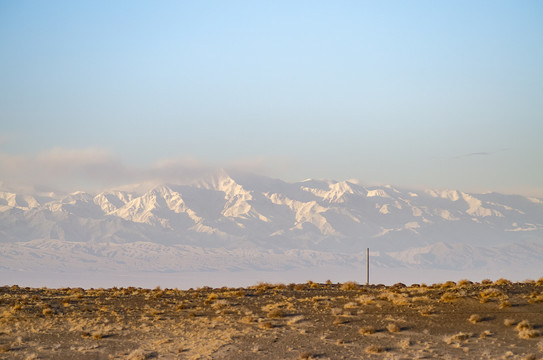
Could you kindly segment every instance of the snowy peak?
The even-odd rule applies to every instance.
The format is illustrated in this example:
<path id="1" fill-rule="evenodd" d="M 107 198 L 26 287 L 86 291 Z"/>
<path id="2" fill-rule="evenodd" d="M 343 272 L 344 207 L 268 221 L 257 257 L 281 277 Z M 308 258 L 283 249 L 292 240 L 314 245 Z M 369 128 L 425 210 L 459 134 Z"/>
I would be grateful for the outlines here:
<path id="1" fill-rule="evenodd" d="M 506 243 L 512 239 L 539 241 L 543 235 L 543 203 L 520 196 L 496 194 L 470 194 L 456 190 L 431 190 L 423 191 L 396 189 L 389 186 L 375 186 L 365 187 L 348 181 L 310 180 L 294 183 L 254 176 L 231 175 L 222 171 L 193 185 L 164 184 L 152 187 L 143 193 L 127 191 L 108 191 L 95 195 L 79 192 L 53 199 L 5 192 L 0 193 L 0 230 L 6 241 L 58 238 L 83 240 L 110 239 L 114 241 L 129 242 L 136 238 L 141 238 L 178 243 L 205 241 L 224 245 L 224 241 L 256 242 L 272 247 L 284 247 L 291 243 L 303 244 L 307 247 L 334 246 L 339 248 L 352 246 L 361 247 L 378 238 L 380 246 L 395 248 L 426 245 L 437 240 L 463 242 Z"/>
<path id="2" fill-rule="evenodd" d="M 15 208 L 23 210 L 26 210 L 39 207 L 40 205 L 39 201 L 35 198 L 31 196 L 27 195 L 18 195 L 14 193 L 6 192 L 0 192 L 0 209 L 3 208 L 7 209 L 11 208 Z"/>
<path id="3" fill-rule="evenodd" d="M 320 187 L 301 186 L 301 190 L 307 191 L 321 198 L 325 201 L 332 203 L 342 203 L 348 200 L 350 196 L 356 195 L 360 196 L 365 194 L 364 190 L 351 183 L 347 181 L 342 181 L 338 182 L 333 182 L 328 184 L 327 190 Z M 309 186 L 311 182 L 307 182 Z"/>

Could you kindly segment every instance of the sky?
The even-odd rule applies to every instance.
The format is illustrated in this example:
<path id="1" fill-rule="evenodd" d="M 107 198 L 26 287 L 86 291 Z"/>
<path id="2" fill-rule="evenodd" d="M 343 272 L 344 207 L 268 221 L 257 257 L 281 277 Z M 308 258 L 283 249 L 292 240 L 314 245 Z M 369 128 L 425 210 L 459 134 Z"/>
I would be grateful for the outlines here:
<path id="1" fill-rule="evenodd" d="M 543 197 L 543 2 L 537 1 L 190 1 L 52 1 L 0 0 L 0 180 L 2 184 L 66 189 L 106 187 L 156 178 L 185 179 L 215 168 L 235 168 L 295 182 L 306 178 L 357 179 L 364 184 L 387 184 L 417 188 L 452 188 L 467 191 L 495 191 Z"/>

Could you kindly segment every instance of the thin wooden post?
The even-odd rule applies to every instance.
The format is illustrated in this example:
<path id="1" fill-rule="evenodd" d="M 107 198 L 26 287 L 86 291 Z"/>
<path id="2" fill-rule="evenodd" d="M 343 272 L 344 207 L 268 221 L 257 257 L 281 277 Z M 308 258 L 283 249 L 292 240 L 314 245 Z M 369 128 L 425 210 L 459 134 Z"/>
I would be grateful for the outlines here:
<path id="1" fill-rule="evenodd" d="M 370 273 L 370 268 L 369 264 L 370 260 L 369 248 L 367 248 L 367 278 L 366 285 L 369 285 Z"/>

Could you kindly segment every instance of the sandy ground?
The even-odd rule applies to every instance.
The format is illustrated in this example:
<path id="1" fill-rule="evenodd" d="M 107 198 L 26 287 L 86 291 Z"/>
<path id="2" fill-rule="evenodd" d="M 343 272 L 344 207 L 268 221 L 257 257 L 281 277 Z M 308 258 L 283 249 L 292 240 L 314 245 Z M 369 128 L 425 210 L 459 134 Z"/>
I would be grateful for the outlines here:
<path id="1" fill-rule="evenodd" d="M 354 283 L 261 284 L 246 288 L 151 289 L 129 288 L 93 289 L 70 288 L 60 289 L 9 287 L 0 287 L 0 358 L 9 359 L 434 359 L 543 359 L 543 280 L 514 283 L 502 279 L 495 282 L 472 283 L 465 281 L 429 285 L 362 286 Z"/>

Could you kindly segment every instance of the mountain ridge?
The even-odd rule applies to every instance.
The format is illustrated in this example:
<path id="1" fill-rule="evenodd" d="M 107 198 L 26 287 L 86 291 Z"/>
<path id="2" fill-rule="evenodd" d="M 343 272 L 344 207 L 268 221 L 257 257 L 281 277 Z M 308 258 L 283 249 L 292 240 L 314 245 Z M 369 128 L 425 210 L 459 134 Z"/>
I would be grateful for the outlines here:
<path id="1" fill-rule="evenodd" d="M 223 171 L 190 184 L 157 184 L 146 191 L 110 190 L 94 193 L 79 191 L 64 195 L 33 195 L 0 191 L 0 262 L 5 271 L 47 269 L 47 262 L 32 259 L 49 259 L 52 268 L 63 268 L 62 263 L 69 264 L 79 269 L 95 269 L 90 264 L 98 262 L 96 248 L 109 268 L 133 267 L 125 250 L 130 248 L 140 270 L 161 271 L 215 270 L 242 269 L 279 269 L 319 266 L 308 254 L 327 261 L 328 265 L 349 266 L 360 261 L 359 254 L 369 247 L 379 254 L 374 260 L 379 266 L 436 269 L 464 269 L 489 267 L 494 259 L 507 268 L 507 251 L 514 251 L 516 257 L 509 267 L 523 265 L 517 260 L 524 256 L 534 268 L 543 267 L 543 250 L 543 201 L 537 198 L 496 193 L 472 194 L 458 190 L 416 190 L 385 186 L 365 186 L 348 181 L 313 180 L 291 183 L 256 175 L 233 175 Z M 162 249 L 146 262 L 145 252 L 155 246 Z M 192 266 L 173 265 L 176 253 L 181 262 Z M 251 249 L 251 255 L 244 255 L 243 249 Z M 116 248 L 116 252 L 106 251 L 107 247 Z M 194 264 L 191 258 L 202 259 Z M 250 259 L 260 259 L 260 265 Z M 162 263 L 159 267 L 151 261 Z"/>

